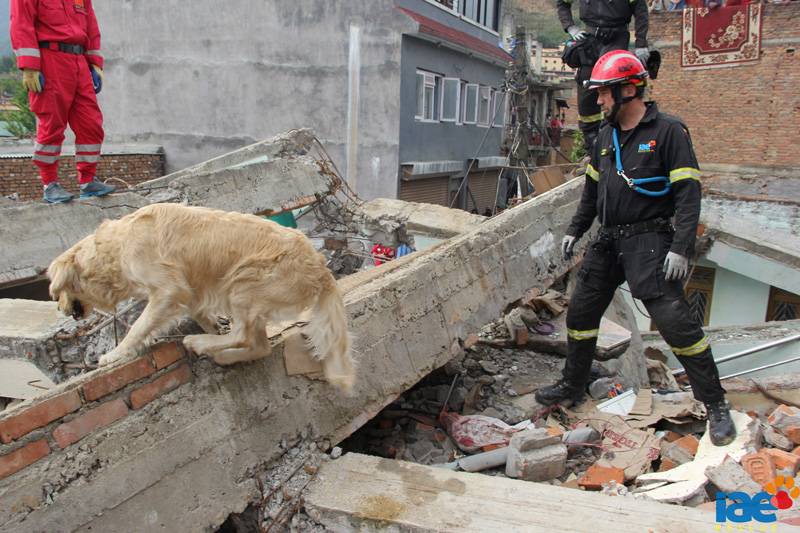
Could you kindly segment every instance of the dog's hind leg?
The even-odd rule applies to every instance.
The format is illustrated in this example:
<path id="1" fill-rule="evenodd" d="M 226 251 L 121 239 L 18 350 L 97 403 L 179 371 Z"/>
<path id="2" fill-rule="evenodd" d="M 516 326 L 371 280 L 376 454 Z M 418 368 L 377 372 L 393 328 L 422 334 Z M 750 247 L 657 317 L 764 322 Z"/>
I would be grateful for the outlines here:
<path id="1" fill-rule="evenodd" d="M 260 319 L 254 324 L 253 339 L 253 343 L 252 347 L 227 349 L 214 353 L 207 354 L 219 365 L 226 365 L 258 359 L 265 357 L 271 353 L 271 347 L 266 332 L 266 323 Z"/>
<path id="2" fill-rule="evenodd" d="M 231 332 L 226 335 L 191 335 L 184 338 L 184 345 L 198 354 L 207 354 L 220 364 L 231 364 L 235 362 L 256 358 L 257 349 L 263 357 L 269 353 L 269 344 L 260 337 L 266 337 L 265 328 L 265 322 L 260 317 L 246 316 L 233 316 L 231 324 Z M 239 357 L 226 363 L 217 361 L 216 356 L 222 352 L 235 350 Z M 258 331 L 262 332 L 259 337 Z M 223 356 L 223 360 L 228 358 Z"/>
<path id="3" fill-rule="evenodd" d="M 159 333 L 173 326 L 182 316 L 181 308 L 170 295 L 161 294 L 149 300 L 142 313 L 133 325 L 128 333 L 122 341 L 115 349 L 99 358 L 99 366 L 105 366 L 119 360 L 136 354 L 145 344 L 149 340 L 153 338 Z"/>

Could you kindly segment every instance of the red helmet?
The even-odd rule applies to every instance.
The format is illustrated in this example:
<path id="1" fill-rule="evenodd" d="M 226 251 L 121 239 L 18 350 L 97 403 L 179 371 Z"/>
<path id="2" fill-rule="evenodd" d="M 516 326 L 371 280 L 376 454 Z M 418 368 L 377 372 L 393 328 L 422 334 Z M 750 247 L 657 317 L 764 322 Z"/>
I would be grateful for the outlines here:
<path id="1" fill-rule="evenodd" d="M 600 87 L 609 86 L 626 83 L 633 83 L 637 85 L 642 85 L 648 76 L 648 72 L 640 60 L 632 53 L 622 50 L 616 50 L 607 53 L 600 58 L 593 67 L 590 79 L 584 82 L 584 88 L 589 89 L 596 89 Z"/>

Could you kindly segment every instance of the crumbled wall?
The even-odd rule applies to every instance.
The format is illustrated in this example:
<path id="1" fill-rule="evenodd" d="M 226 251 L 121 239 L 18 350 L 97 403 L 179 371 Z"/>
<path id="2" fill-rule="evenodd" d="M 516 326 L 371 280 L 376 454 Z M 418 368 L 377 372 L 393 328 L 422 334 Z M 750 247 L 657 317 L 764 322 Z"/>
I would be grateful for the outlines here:
<path id="1" fill-rule="evenodd" d="M 147 181 L 164 175 L 164 153 L 142 154 L 137 153 L 125 154 L 102 153 L 97 169 L 97 178 L 121 188 L 133 187 Z M 42 185 L 38 168 L 33 162 L 30 155 L 0 157 L 0 196 L 7 196 L 17 193 L 20 201 L 34 201 L 42 199 Z M 62 155 L 58 171 L 58 181 L 67 190 L 78 196 L 79 192 L 74 155 Z"/>
<path id="2" fill-rule="evenodd" d="M 0 413 L 0 531 L 151 531 L 158 528 L 180 531 L 212 531 L 232 513 L 240 513 L 258 496 L 255 478 L 292 445 L 309 437 L 323 448 L 341 441 L 435 368 L 461 353 L 464 339 L 501 314 L 509 304 L 543 292 L 577 263 L 562 261 L 558 243 L 580 196 L 583 180 L 575 180 L 489 219 L 463 234 L 422 250 L 339 280 L 349 320 L 358 374 L 353 396 L 345 396 L 323 381 L 287 374 L 284 346 L 278 339 L 271 355 L 253 362 L 225 367 L 184 352 L 180 344 L 164 344 L 139 358 L 89 372 L 19 406 Z"/>

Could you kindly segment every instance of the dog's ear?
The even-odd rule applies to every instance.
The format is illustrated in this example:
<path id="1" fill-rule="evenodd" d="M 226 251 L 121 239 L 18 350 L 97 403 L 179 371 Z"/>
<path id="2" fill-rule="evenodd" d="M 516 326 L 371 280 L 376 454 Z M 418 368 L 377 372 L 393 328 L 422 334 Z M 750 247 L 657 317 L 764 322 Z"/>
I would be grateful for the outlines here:
<path id="1" fill-rule="evenodd" d="M 52 262 L 48 269 L 47 274 L 50 281 L 49 292 L 53 300 L 58 300 L 61 293 L 66 289 L 72 291 L 77 284 L 79 279 L 79 274 L 76 262 L 76 250 L 73 248 L 63 253 Z"/>

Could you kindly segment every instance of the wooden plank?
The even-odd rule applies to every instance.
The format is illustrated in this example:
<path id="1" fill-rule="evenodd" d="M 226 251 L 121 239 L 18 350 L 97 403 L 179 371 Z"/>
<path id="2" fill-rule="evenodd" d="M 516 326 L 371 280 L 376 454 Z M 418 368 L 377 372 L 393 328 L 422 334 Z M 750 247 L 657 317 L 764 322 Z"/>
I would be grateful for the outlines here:
<path id="1" fill-rule="evenodd" d="M 474 473 L 460 472 L 407 462 L 350 453 L 322 465 L 316 481 L 311 484 L 305 497 L 305 505 L 313 517 L 335 532 L 376 530 L 376 524 L 386 531 L 437 532 L 507 532 L 562 531 L 594 533 L 607 529 L 623 532 L 632 531 L 691 532 L 716 530 L 715 512 L 603 494 Z M 781 524 L 781 531 L 800 531 L 792 526 Z"/>

